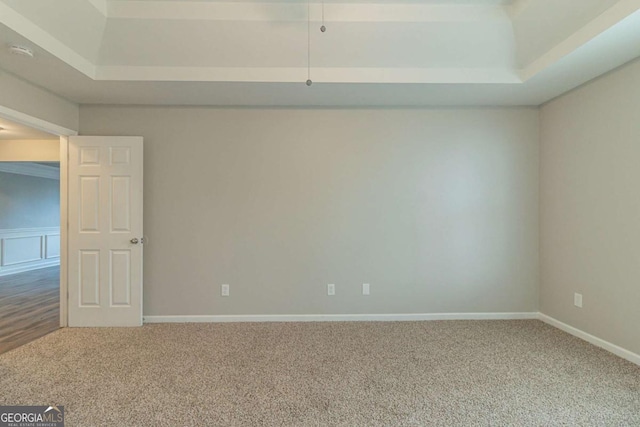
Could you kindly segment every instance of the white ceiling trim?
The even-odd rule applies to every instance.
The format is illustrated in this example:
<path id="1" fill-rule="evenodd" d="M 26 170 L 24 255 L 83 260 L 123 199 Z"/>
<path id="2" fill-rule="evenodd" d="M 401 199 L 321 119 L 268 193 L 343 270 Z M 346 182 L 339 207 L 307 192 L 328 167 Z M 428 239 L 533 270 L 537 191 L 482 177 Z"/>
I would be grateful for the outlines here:
<path id="1" fill-rule="evenodd" d="M 419 83 L 442 84 L 517 84 L 522 83 L 517 71 L 505 69 L 483 69 L 479 68 L 459 69 L 436 68 L 438 69 L 414 68 L 323 68 L 319 67 L 310 69 L 313 82 L 338 83 Z M 102 66 L 97 69 L 96 79 L 116 81 L 164 81 L 231 82 L 287 83 L 307 81 L 307 67 L 273 68 L 246 67 L 242 68 L 222 67 L 217 68 L 195 67 L 151 67 L 129 66 Z"/>
<path id="2" fill-rule="evenodd" d="M 0 172 L 24 175 L 56 180 L 60 180 L 60 169 L 50 166 L 27 162 L 0 162 Z"/>
<path id="3" fill-rule="evenodd" d="M 63 127 L 39 118 L 34 117 L 13 109 L 6 107 L 0 105 L 0 117 L 4 118 L 23 125 L 31 127 L 38 130 L 60 136 L 73 136 L 77 135 L 77 131 Z"/>
<path id="4" fill-rule="evenodd" d="M 532 4 L 535 0 L 517 0 L 512 4 L 507 6 L 507 8 L 509 15 L 512 19 L 516 17 L 526 10 L 527 7 Z"/>
<path id="5" fill-rule="evenodd" d="M 339 31 L 361 31 L 350 50 L 330 63 L 344 67 L 311 67 L 311 78 L 316 83 L 350 83 L 347 90 L 363 95 L 362 100 L 377 105 L 461 105 L 467 102 L 495 105 L 526 103 L 534 106 L 640 55 L 640 0 L 590 0 L 590 8 L 581 9 L 581 0 L 516 0 L 505 4 L 495 0 L 364 0 L 326 0 L 326 22 L 343 22 L 327 35 L 334 38 Z M 83 12 L 99 21 L 97 10 L 108 15 L 105 32 L 97 34 L 103 27 L 80 28 L 97 41 L 102 37 L 101 50 L 94 61 L 64 43 L 67 28 L 58 15 L 48 18 L 37 8 L 13 9 L 0 0 L 0 24 L 5 44 L 20 40 L 33 47 L 37 55 L 33 62 L 17 59 L 6 51 L 0 53 L 3 68 L 66 97 L 86 103 L 173 103 L 180 105 L 274 105 L 351 105 L 354 101 L 334 84 L 326 84 L 312 97 L 301 96 L 295 89 L 308 78 L 302 57 L 305 35 L 281 50 L 282 45 L 306 28 L 306 2 L 298 0 L 121 0 L 80 0 L 87 3 L 68 3 L 78 7 L 78 26 Z M 246 28 L 275 28 L 273 43 L 249 44 L 236 26 L 243 23 Z M 574 11 L 583 13 L 580 19 L 558 32 L 564 16 Z M 518 54 L 530 42 L 535 42 L 523 66 L 517 65 Z M 319 29 L 320 0 L 312 0 L 312 18 Z M 526 22 L 548 32 L 549 37 L 538 40 L 533 26 L 517 27 Z M 74 7 L 58 10 L 63 18 L 74 17 Z M 212 36 L 217 38 L 221 49 L 207 49 Z M 371 32 L 376 41 L 359 52 L 358 46 L 364 46 Z M 600 1 L 613 5 L 608 9 L 593 7 Z M 243 66 L 243 52 L 255 67 Z M 82 78 L 72 67 L 99 83 Z M 395 45 L 388 34 L 401 35 Z M 222 84 L 200 85 L 189 82 L 217 82 Z M 202 88 L 215 96 L 205 99 Z M 260 30 L 246 36 L 260 38 Z M 425 68 L 403 68 L 400 63 Z M 167 83 L 143 85 L 140 81 Z M 368 68 L 361 65 L 372 64 L 382 68 Z M 513 32 L 511 17 L 517 17 Z M 414 63 L 412 55 L 423 55 Z M 39 19 L 29 21 L 31 12 Z M 295 24 L 277 25 L 284 20 Z M 281 53 L 285 61 L 273 57 Z M 547 19 L 556 12 L 558 19 Z M 131 49 L 121 49 L 126 43 Z"/>
<path id="6" fill-rule="evenodd" d="M 548 68 L 576 50 L 618 24 L 627 17 L 639 12 L 640 8 L 640 0 L 622 0 L 614 6 L 610 8 L 566 39 L 560 43 L 536 60 L 524 67 L 520 74 L 521 81 L 527 81 Z M 640 33 L 640 26 L 638 30 Z"/>
<path id="7" fill-rule="evenodd" d="M 307 20 L 307 4 L 303 2 L 299 3 L 228 2 L 166 1 L 129 1 L 107 2 L 108 18 L 123 19 L 188 20 L 237 21 L 299 22 Z M 482 22 L 509 19 L 508 8 L 502 5 L 454 5 L 408 4 L 331 3 L 325 5 L 325 20 L 329 22 Z M 320 21 L 322 16 L 321 3 L 311 3 L 311 21 Z"/>
<path id="8" fill-rule="evenodd" d="M 105 17 L 109 16 L 108 15 L 108 0 L 87 0 L 89 3 Z"/>
<path id="9" fill-rule="evenodd" d="M 45 31 L 23 16 L 5 4 L 0 1 L 0 22 L 47 51 L 91 78 L 95 78 L 95 68 L 94 64 Z"/>

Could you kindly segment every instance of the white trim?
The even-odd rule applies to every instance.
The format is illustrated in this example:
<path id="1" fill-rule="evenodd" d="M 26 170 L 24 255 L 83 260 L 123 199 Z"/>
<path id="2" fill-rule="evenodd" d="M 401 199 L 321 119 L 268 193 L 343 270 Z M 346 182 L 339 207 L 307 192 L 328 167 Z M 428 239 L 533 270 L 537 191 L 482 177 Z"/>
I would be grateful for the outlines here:
<path id="1" fill-rule="evenodd" d="M 56 266 L 60 265 L 59 259 L 52 259 L 48 260 L 45 260 L 36 264 L 30 263 L 21 263 L 19 264 L 2 266 L 0 270 L 0 277 L 36 270 L 44 268 Z"/>
<path id="2" fill-rule="evenodd" d="M 31 127 L 38 130 L 61 136 L 77 135 L 78 132 L 32 116 L 26 114 L 0 105 L 0 117 Z"/>
<path id="3" fill-rule="evenodd" d="M 539 320 L 590 343 L 596 346 L 604 349 L 618 356 L 635 364 L 640 365 L 640 355 L 639 355 L 621 347 L 594 336 L 542 313 L 539 313 Z"/>
<path id="4" fill-rule="evenodd" d="M 57 235 L 61 232 L 59 227 L 36 227 L 34 228 L 27 228 L 5 229 L 0 229 L 0 239 L 5 238 L 24 237 L 36 234 L 41 235 Z"/>
<path id="5" fill-rule="evenodd" d="M 322 314 L 300 315 L 192 315 L 144 316 L 144 323 L 221 323 L 244 322 L 329 322 L 336 321 L 340 322 L 371 321 L 385 322 L 396 321 L 423 321 L 446 320 L 511 320 L 538 319 L 538 312 L 516 312 L 514 313 L 420 313 L 398 314 Z"/>
<path id="6" fill-rule="evenodd" d="M 369 321 L 385 322 L 396 321 L 424 321 L 447 320 L 539 320 L 606 350 L 635 364 L 640 365 L 640 355 L 589 334 L 555 319 L 542 313 L 532 312 L 514 312 L 510 313 L 422 313 L 400 314 L 323 314 L 301 315 L 165 315 L 152 315 L 143 317 L 145 323 L 228 323 L 251 322 L 346 322 Z"/>
<path id="7" fill-rule="evenodd" d="M 294 22 L 307 22 L 307 4 L 277 1 L 223 2 L 209 2 L 184 0 L 174 1 L 143 1 L 130 0 L 126 1 L 108 1 L 107 6 L 107 18 L 153 20 L 197 20 L 253 22 L 263 21 Z M 327 22 L 463 22 L 505 21 L 509 19 L 509 9 L 502 4 L 474 5 L 460 5 L 401 3 L 341 3 L 328 3 L 324 5 Z M 310 5 L 310 21 L 317 22 L 322 19 L 322 4 L 315 0 Z"/>
<path id="8" fill-rule="evenodd" d="M 38 228 L 0 229 L 0 276 L 5 276 L 28 271 L 35 270 L 60 264 L 59 256 L 53 256 L 47 257 L 46 252 L 46 241 L 49 236 L 60 236 L 60 229 L 57 227 L 42 227 Z M 7 261 L 7 253 L 8 249 L 7 242 L 19 239 L 38 239 L 39 252 L 38 255 L 29 258 L 22 256 L 16 261 L 11 262 Z M 11 255 L 16 256 L 12 251 Z"/>
<path id="9" fill-rule="evenodd" d="M 468 84 L 522 84 L 518 70 L 499 68 L 393 68 L 355 67 L 351 68 L 331 67 L 313 67 L 314 82 L 321 83 L 422 83 L 445 84 L 463 83 Z M 278 83 L 303 82 L 307 77 L 307 68 L 303 67 L 189 67 L 149 66 L 98 66 L 96 72 L 95 80 L 122 81 L 166 81 L 177 82 L 182 81 L 195 82 L 245 82 Z"/>
<path id="10" fill-rule="evenodd" d="M 37 177 L 56 180 L 60 180 L 60 169 L 50 166 L 27 162 L 0 162 L 0 172 L 24 175 Z"/>
<path id="11" fill-rule="evenodd" d="M 515 0 L 511 5 L 507 5 L 506 8 L 511 19 L 513 20 L 531 5 L 535 0 Z"/>
<path id="12" fill-rule="evenodd" d="M 17 237 L 2 237 L 1 241 L 0 250 L 2 255 L 0 265 L 0 275 L 11 274 L 6 272 L 7 270 L 11 270 L 15 268 L 36 263 L 40 264 L 45 260 L 43 254 L 43 236 L 39 234 Z M 21 240 L 29 240 L 37 242 L 37 252 L 30 253 L 28 258 L 24 256 L 9 262 L 7 254 L 9 245 L 8 242 L 13 241 L 19 241 Z M 35 246 L 31 249 L 36 249 Z M 27 268 L 32 270 L 32 267 Z"/>
<path id="13" fill-rule="evenodd" d="M 58 263 L 60 260 L 60 233 L 55 234 L 48 234 L 43 237 L 43 245 L 42 249 L 43 253 L 42 255 L 45 260 L 57 259 Z M 53 245 L 50 241 L 51 239 L 57 237 L 58 243 Z M 57 247 L 58 254 L 56 255 L 52 248 L 54 248 Z"/>
<path id="14" fill-rule="evenodd" d="M 549 68 L 571 53 L 575 52 L 581 47 L 612 28 L 618 25 L 627 18 L 637 12 L 640 5 L 640 0 L 622 0 L 605 11 L 590 22 L 553 47 L 548 51 L 524 67 L 520 72 L 520 77 L 523 82 L 526 82 L 545 70 Z"/>
<path id="15" fill-rule="evenodd" d="M 60 136 L 60 327 L 68 327 L 68 138 L 67 136 Z"/>
<path id="16" fill-rule="evenodd" d="M 2 2 L 0 2 L 0 13 L 1 21 L 4 25 L 50 53 L 89 77 L 94 79 L 96 66 L 94 64 L 43 29 Z"/>
<path id="17" fill-rule="evenodd" d="M 108 0 L 88 0 L 89 3 L 102 15 L 106 18 L 108 15 L 108 6 L 107 4 Z"/>

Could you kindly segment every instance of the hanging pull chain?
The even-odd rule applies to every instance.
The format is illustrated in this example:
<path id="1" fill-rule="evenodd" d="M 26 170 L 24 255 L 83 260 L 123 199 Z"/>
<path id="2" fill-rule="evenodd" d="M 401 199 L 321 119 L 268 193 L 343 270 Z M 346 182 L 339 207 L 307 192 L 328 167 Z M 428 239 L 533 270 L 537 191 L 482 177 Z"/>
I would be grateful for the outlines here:
<path id="1" fill-rule="evenodd" d="M 308 18 L 307 23 L 307 47 L 308 51 L 307 60 L 307 76 L 308 78 L 306 82 L 306 86 L 311 86 L 313 82 L 312 82 L 310 74 L 311 66 L 311 51 L 310 53 L 311 45 L 311 39 L 310 20 L 311 22 L 310 15 L 310 0 L 308 0 L 307 17 Z"/>
<path id="2" fill-rule="evenodd" d="M 325 21 L 325 15 L 324 4 L 324 0 L 322 0 L 322 24 L 320 28 L 321 32 L 326 32 Z"/>

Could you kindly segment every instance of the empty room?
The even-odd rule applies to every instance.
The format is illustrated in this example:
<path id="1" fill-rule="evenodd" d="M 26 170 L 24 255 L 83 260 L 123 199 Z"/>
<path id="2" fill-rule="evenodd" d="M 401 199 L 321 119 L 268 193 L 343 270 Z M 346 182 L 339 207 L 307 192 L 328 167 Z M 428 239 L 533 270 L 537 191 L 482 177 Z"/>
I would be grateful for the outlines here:
<path id="1" fill-rule="evenodd" d="M 26 273 L 52 276 L 55 311 L 24 290 L 20 299 L 0 298 L 0 337 L 13 337 L 0 351 L 0 426 L 640 426 L 640 0 L 54 0 L 0 0 L 0 129 L 0 163 L 7 152 L 23 153 L 0 171 L 0 295 L 5 295 Z M 6 313 L 19 313 L 19 321 L 42 326 L 44 312 L 55 316 L 45 329 L 16 338 L 15 332 L 29 329 Z M 27 212 L 14 196 L 30 180 L 36 204 Z M 34 226 L 23 221 L 34 212 L 41 216 L 55 198 L 54 215 Z M 51 179 L 27 175 L 44 167 Z"/>

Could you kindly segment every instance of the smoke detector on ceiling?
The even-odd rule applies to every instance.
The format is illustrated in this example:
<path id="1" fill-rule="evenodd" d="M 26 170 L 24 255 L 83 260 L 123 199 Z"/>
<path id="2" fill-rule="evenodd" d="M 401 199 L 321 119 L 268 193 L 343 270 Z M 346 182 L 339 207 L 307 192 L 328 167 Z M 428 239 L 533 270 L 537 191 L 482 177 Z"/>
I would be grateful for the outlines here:
<path id="1" fill-rule="evenodd" d="M 34 54 L 32 50 L 26 47 L 17 45 L 11 45 L 9 48 L 10 52 L 14 54 L 31 57 L 32 59 L 34 56 Z"/>

